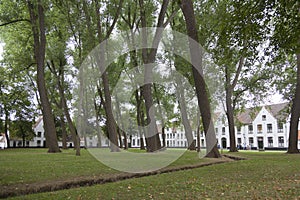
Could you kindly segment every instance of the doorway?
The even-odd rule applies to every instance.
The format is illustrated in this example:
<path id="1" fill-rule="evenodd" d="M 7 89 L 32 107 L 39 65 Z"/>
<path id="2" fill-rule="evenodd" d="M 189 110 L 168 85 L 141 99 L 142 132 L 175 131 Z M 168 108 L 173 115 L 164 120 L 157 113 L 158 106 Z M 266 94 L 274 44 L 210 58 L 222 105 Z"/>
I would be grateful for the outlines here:
<path id="1" fill-rule="evenodd" d="M 258 144 L 258 148 L 259 150 L 263 150 L 264 148 L 264 146 L 263 137 L 258 137 L 257 140 Z"/>
<path id="2" fill-rule="evenodd" d="M 222 148 L 225 149 L 227 148 L 227 142 L 226 138 L 222 138 L 221 140 Z"/>

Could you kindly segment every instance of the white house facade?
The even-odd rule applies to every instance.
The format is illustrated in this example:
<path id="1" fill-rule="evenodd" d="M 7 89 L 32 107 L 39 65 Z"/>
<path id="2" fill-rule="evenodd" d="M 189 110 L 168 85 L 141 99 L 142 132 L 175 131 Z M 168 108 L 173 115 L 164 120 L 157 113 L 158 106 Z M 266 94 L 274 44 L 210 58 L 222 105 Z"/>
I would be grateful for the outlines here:
<path id="1" fill-rule="evenodd" d="M 0 149 L 4 149 L 7 148 L 7 142 L 6 137 L 4 133 L 1 133 L 0 136 Z"/>
<path id="2" fill-rule="evenodd" d="M 237 116 L 235 129 L 236 143 L 239 148 L 248 149 L 285 149 L 288 147 L 289 125 L 289 116 L 286 111 L 288 104 L 286 103 L 282 103 L 280 104 L 275 104 L 254 109 L 247 109 L 241 113 Z M 229 134 L 229 130 L 225 113 L 219 113 L 216 118 L 215 124 L 216 136 L 219 144 L 221 148 L 229 148 L 229 140 L 230 142 Z M 298 143 L 298 148 L 300 148 L 300 137 Z"/>
<path id="3" fill-rule="evenodd" d="M 281 104 L 276 104 L 253 109 L 247 109 L 237 115 L 236 122 L 237 126 L 235 126 L 236 142 L 239 149 L 264 149 L 266 150 L 287 149 L 288 145 L 289 127 L 289 116 L 286 111 L 287 103 L 283 103 Z M 214 114 L 214 122 L 216 137 L 218 143 L 218 147 L 225 149 L 229 148 L 230 144 L 229 130 L 226 116 L 224 112 L 219 112 Z M 165 127 L 165 137 L 166 147 L 186 148 L 188 146 L 183 126 L 177 127 Z M 33 127 L 35 137 L 30 141 L 26 141 L 25 147 L 45 147 L 46 139 L 43 124 L 43 119 L 41 116 Z M 93 147 L 109 147 L 109 140 L 102 134 L 100 141 L 97 135 L 91 136 L 81 137 L 80 145 L 90 148 Z M 139 135 L 132 134 L 127 136 L 128 147 L 138 148 L 141 144 L 141 139 Z M 205 135 L 201 131 L 200 136 L 200 146 L 205 149 L 206 146 Z M 23 146 L 22 141 L 10 141 L 11 147 Z M 160 125 L 158 125 L 158 128 L 161 141 L 163 140 L 161 132 L 162 132 Z M 69 139 L 67 142 L 67 146 L 72 147 L 74 143 Z M 197 138 L 196 131 L 193 131 L 193 137 L 195 141 Z M 300 149 L 300 132 L 299 130 L 298 147 Z M 59 140 L 59 146 L 62 147 L 62 142 Z M 142 138 L 145 144 L 145 138 Z"/>

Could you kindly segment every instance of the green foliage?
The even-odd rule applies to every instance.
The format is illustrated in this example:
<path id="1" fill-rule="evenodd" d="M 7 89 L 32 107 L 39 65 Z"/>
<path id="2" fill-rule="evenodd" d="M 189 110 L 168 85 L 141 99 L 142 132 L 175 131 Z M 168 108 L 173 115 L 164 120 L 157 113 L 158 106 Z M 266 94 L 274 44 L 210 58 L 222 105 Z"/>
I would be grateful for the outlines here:
<path id="1" fill-rule="evenodd" d="M 10 137 L 16 139 L 20 139 L 31 140 L 35 135 L 33 131 L 32 126 L 33 125 L 31 121 L 26 121 L 28 120 L 19 119 L 21 120 L 16 120 L 11 122 L 9 127 Z"/>
<path id="2" fill-rule="evenodd" d="M 279 0 L 279 1 L 273 1 L 272 8 L 274 11 L 273 25 L 274 33 L 271 37 L 271 46 L 270 50 L 265 52 L 271 57 L 269 64 L 273 66 L 273 70 L 275 74 L 273 85 L 286 100 L 292 100 L 293 96 L 295 92 L 296 84 L 296 54 L 300 52 L 300 23 L 299 25 L 300 18 L 299 9 L 300 5 L 299 1 L 294 0 L 288 1 Z"/>

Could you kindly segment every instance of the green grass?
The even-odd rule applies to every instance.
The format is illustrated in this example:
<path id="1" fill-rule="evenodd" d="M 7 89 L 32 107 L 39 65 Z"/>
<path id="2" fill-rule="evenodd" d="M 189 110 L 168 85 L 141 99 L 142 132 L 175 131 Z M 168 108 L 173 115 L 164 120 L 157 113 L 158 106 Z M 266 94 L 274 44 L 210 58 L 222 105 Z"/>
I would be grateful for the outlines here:
<path id="1" fill-rule="evenodd" d="M 61 153 L 53 154 L 46 153 L 47 149 L 9 149 L 5 150 L 0 150 L 0 185 L 9 185 L 21 183 L 27 183 L 38 182 L 82 176 L 93 176 L 111 173 L 117 173 L 117 171 L 110 169 L 98 161 L 85 150 L 81 150 L 81 156 L 75 156 L 74 150 L 65 150 Z"/>
<path id="2" fill-rule="evenodd" d="M 128 180 L 89 187 L 84 187 L 60 191 L 30 195 L 14 198 L 17 199 L 300 199 L 300 155 L 288 155 L 283 153 L 255 152 L 234 153 L 239 156 L 246 157 L 250 159 L 236 162 L 214 165 L 191 170 L 187 170 Z"/>
<path id="3" fill-rule="evenodd" d="M 39 182 L 55 180 L 62 180 L 80 177 L 89 176 L 89 177 L 120 173 L 119 171 L 109 168 L 97 160 L 86 150 L 82 149 L 81 156 L 75 156 L 75 152 L 73 149 L 65 150 L 61 153 L 53 154 L 46 153 L 47 149 L 7 149 L 5 150 L 0 150 L 0 187 L 4 185 L 11 185 L 18 184 Z M 203 162 L 205 160 L 200 160 L 196 152 L 187 151 L 176 161 L 170 165 L 175 166 L 186 164 L 195 164 Z M 134 149 L 133 152 L 137 152 L 140 150 Z M 185 151 L 181 149 L 173 151 Z"/>

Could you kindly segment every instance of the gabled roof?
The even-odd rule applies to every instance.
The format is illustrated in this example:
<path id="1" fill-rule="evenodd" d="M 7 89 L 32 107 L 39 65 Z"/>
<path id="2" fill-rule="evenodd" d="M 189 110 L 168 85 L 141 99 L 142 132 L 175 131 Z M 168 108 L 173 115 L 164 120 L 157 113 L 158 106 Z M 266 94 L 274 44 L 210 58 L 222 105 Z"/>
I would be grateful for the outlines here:
<path id="1" fill-rule="evenodd" d="M 33 129 L 36 128 L 43 119 L 43 116 L 40 116 L 36 122 L 33 126 Z"/>
<path id="2" fill-rule="evenodd" d="M 275 118 L 279 120 L 283 120 L 287 118 L 289 114 L 288 111 L 288 105 L 290 104 L 286 103 L 281 103 L 279 104 L 275 104 L 266 106 L 266 108 Z"/>
<path id="3" fill-rule="evenodd" d="M 274 117 L 279 120 L 283 120 L 287 118 L 289 114 L 287 111 L 288 107 L 288 103 L 279 103 L 281 104 L 276 104 L 268 105 L 264 106 L 270 113 Z M 238 121 L 239 121 L 243 124 L 249 124 L 253 122 L 257 115 L 261 110 L 264 107 L 258 107 L 254 108 L 248 108 L 238 114 L 237 117 Z"/>
<path id="4" fill-rule="evenodd" d="M 213 115 L 213 120 L 215 121 L 219 120 L 218 119 L 222 114 L 222 112 L 215 112 Z"/>

